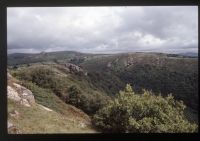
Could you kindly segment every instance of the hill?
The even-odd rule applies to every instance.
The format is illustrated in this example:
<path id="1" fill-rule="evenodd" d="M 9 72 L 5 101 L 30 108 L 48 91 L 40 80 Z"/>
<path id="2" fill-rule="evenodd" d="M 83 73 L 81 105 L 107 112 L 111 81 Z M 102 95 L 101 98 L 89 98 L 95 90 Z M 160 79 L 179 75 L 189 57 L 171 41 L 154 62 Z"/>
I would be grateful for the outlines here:
<path id="1" fill-rule="evenodd" d="M 88 76 L 90 76 L 93 83 L 99 86 L 99 83 L 103 83 L 102 88 L 107 92 L 105 93 L 114 94 L 121 89 L 128 83 L 132 84 L 137 91 L 141 91 L 143 89 L 151 90 L 157 93 L 161 93 L 166 95 L 172 93 L 177 99 L 182 100 L 188 105 L 197 110 L 198 88 L 198 58 L 184 58 L 177 56 L 173 57 L 167 54 L 149 53 L 135 53 L 133 54 L 122 54 L 106 57 L 98 58 L 83 62 L 81 65 L 84 69 L 88 71 Z"/>
<path id="2" fill-rule="evenodd" d="M 92 115 L 110 99 L 114 98 L 116 93 L 123 89 L 127 83 L 133 85 L 137 93 L 142 93 L 143 88 L 144 89 L 152 91 L 157 95 L 160 93 L 164 96 L 170 93 L 174 96 L 176 100 L 182 100 L 187 105 L 186 114 L 190 119 L 197 122 L 198 100 L 198 58 L 184 57 L 181 55 L 158 53 L 145 53 L 141 52 L 135 53 L 109 54 L 88 54 L 73 52 L 57 52 L 49 53 L 38 54 L 43 61 L 38 60 L 34 61 L 35 56 L 23 55 L 26 61 L 21 63 L 21 59 L 15 58 L 15 62 L 13 64 L 13 57 L 15 54 L 8 56 L 8 66 L 14 76 L 21 80 L 24 85 L 28 86 L 30 82 L 35 84 L 41 88 L 50 90 L 66 103 L 71 104 L 81 109 L 88 114 Z M 30 56 L 30 60 L 26 58 Z M 45 55 L 49 57 L 44 57 Z M 65 57 L 58 57 L 63 56 Z"/>
<path id="3" fill-rule="evenodd" d="M 91 123 L 90 117 L 82 111 L 71 105 L 66 104 L 55 95 L 53 93 L 49 93 L 45 90 L 36 86 L 33 92 L 19 84 L 22 83 L 8 74 L 8 129 L 8 133 L 32 134 L 41 133 L 93 133 L 98 132 L 94 128 Z M 36 91 L 40 91 L 39 93 Z"/>
<path id="4" fill-rule="evenodd" d="M 44 52 L 32 54 L 26 53 L 20 53 L 8 54 L 8 65 L 17 65 L 24 64 L 39 63 L 43 63 L 41 62 L 48 63 L 46 62 L 57 63 L 70 62 L 76 64 L 82 62 L 91 58 L 95 58 L 99 56 L 104 56 L 104 54 L 89 54 L 72 51 L 61 51 L 59 52 Z"/>

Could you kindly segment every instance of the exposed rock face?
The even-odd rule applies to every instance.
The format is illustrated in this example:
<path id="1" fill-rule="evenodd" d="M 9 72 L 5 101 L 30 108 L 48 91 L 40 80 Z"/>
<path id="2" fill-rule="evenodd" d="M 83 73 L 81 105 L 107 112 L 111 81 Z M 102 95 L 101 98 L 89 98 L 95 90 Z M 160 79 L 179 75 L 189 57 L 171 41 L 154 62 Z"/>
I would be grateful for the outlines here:
<path id="1" fill-rule="evenodd" d="M 14 83 L 13 84 L 20 95 L 20 96 L 26 104 L 25 100 L 26 102 L 27 100 L 29 104 L 34 104 L 35 102 L 34 96 L 33 96 L 32 92 L 28 89 L 18 84 Z"/>
<path id="2" fill-rule="evenodd" d="M 34 95 L 33 95 L 31 91 L 24 87 L 16 83 L 12 82 L 12 86 L 9 86 L 8 84 L 7 89 L 7 94 L 8 98 L 18 102 L 25 106 L 29 107 L 35 103 Z M 8 72 L 9 77 L 8 75 L 8 79 L 12 79 L 12 77 Z"/>
<path id="3" fill-rule="evenodd" d="M 65 67 L 69 69 L 70 72 L 83 72 L 82 68 L 81 68 L 78 66 L 70 63 L 66 63 L 65 66 Z"/>
<path id="4" fill-rule="evenodd" d="M 74 64 L 70 63 L 65 63 L 65 70 L 68 72 L 72 73 L 76 73 L 85 74 L 83 75 L 87 76 L 87 72 L 85 71 L 80 67 Z"/>
<path id="5" fill-rule="evenodd" d="M 12 87 L 8 86 L 7 87 L 7 94 L 8 98 L 13 100 L 16 101 L 20 101 L 21 99 L 18 94 Z"/>

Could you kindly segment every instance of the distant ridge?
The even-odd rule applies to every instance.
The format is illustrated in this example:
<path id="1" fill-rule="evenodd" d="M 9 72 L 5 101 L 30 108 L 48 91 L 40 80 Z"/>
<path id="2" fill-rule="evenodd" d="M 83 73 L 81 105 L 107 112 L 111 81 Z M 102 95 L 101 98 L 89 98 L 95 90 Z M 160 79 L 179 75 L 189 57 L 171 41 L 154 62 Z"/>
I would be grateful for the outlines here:
<path id="1" fill-rule="evenodd" d="M 198 57 L 198 53 L 190 52 L 186 52 L 184 53 L 180 53 L 179 55 L 190 57 Z"/>

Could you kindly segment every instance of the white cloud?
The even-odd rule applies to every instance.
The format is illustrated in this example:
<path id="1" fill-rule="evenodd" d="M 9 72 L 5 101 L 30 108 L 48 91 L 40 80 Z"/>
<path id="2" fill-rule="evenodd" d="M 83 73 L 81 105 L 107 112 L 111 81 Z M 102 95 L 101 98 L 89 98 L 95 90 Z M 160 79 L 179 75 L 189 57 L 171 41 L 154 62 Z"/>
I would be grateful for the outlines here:
<path id="1" fill-rule="evenodd" d="M 181 6 L 173 7 L 175 6 L 143 7 L 136 6 L 134 7 L 127 6 L 129 7 L 77 7 L 31 8 L 8 8 L 8 52 L 32 52 L 49 51 L 72 50 L 86 52 L 101 52 L 106 53 L 113 52 L 142 51 L 157 50 L 155 51 L 170 52 L 172 49 L 174 52 L 187 51 L 197 51 L 198 45 L 198 6 Z"/>

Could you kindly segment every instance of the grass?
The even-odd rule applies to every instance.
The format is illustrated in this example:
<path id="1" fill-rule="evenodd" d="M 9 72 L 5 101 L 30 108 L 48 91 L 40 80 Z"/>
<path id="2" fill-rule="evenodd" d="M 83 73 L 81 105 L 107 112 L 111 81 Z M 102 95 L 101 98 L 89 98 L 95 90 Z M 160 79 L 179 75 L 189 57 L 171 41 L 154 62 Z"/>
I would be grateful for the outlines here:
<path id="1" fill-rule="evenodd" d="M 78 120 L 75 118 L 70 118 L 67 116 L 61 114 L 54 111 L 47 111 L 39 106 L 37 104 L 31 107 L 26 107 L 10 100 L 8 100 L 8 116 L 8 120 L 12 123 L 19 129 L 22 134 L 36 134 L 41 133 L 39 134 L 48 133 L 95 133 L 96 131 L 90 126 L 89 125 L 85 127 L 80 127 L 80 121 L 83 122 L 85 121 Z M 14 110 L 15 110 L 19 112 L 19 116 L 18 118 L 9 116 L 9 113 L 13 111 Z"/>

